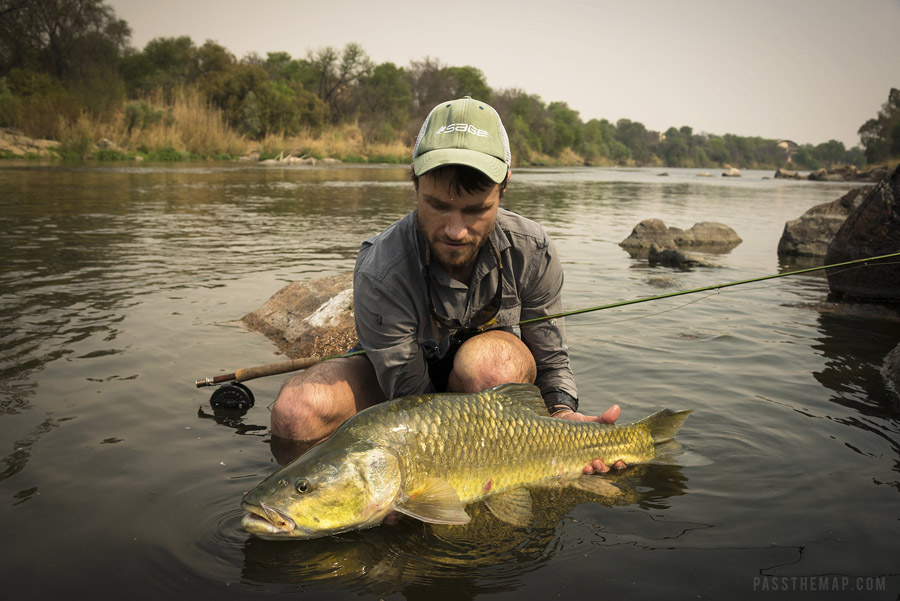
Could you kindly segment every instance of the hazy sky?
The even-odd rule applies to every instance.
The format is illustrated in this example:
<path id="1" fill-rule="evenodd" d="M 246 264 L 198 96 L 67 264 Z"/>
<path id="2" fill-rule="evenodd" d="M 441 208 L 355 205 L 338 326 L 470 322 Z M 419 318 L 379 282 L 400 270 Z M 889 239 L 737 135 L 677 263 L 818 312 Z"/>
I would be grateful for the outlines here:
<path id="1" fill-rule="evenodd" d="M 519 88 L 546 101 L 566 101 L 586 121 L 592 118 L 631 119 L 657 131 L 689 124 L 698 133 L 751 135 L 816 144 L 836 138 L 849 147 L 859 144 L 858 128 L 877 114 L 892 87 L 900 87 L 900 0 L 657 0 L 556 0 L 412 2 L 364 0 L 267 0 L 256 2 L 225 0 L 106 0 L 133 29 L 132 45 L 140 50 L 152 38 L 189 35 L 198 46 L 213 39 L 240 58 L 246 54 L 282 51 L 301 59 L 311 50 L 358 41 L 375 63 L 390 61 L 401 67 L 430 56 L 449 66 L 471 65 L 482 70 L 492 89 Z"/>

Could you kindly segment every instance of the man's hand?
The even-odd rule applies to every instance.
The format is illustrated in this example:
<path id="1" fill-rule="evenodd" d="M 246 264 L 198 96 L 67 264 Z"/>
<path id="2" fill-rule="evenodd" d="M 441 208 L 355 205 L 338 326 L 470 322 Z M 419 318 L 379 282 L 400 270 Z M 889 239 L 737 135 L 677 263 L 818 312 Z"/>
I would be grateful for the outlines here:
<path id="1" fill-rule="evenodd" d="M 583 421 L 613 424 L 619 416 L 621 411 L 619 405 L 614 405 L 599 416 L 587 416 L 581 413 L 573 411 L 565 411 L 554 414 L 554 417 L 561 419 L 566 419 L 574 421 Z M 583 473 L 588 474 L 596 473 L 600 474 L 608 472 L 611 468 L 599 459 L 595 459 L 583 468 Z M 612 468 L 619 470 L 627 467 L 623 461 L 619 460 L 613 464 Z"/>

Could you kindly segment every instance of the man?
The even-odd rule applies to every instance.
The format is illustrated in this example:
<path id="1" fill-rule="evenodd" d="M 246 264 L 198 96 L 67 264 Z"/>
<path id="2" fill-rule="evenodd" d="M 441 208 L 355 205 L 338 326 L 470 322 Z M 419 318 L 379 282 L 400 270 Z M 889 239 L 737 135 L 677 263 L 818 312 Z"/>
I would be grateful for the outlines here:
<path id="1" fill-rule="evenodd" d="M 499 207 L 511 175 L 508 136 L 494 108 L 467 97 L 435 106 L 421 128 L 413 154 L 412 177 L 417 196 L 416 210 L 361 245 L 354 274 L 354 307 L 357 333 L 364 355 L 324 362 L 287 381 L 272 409 L 272 431 L 277 437 L 312 440 L 329 434 L 344 420 L 372 404 L 407 395 L 442 391 L 475 392 L 507 382 L 536 383 L 552 416 L 557 418 L 612 423 L 619 415 L 618 405 L 596 418 L 577 413 L 578 401 L 561 319 L 544 320 L 520 327 L 521 339 L 512 333 L 518 322 L 562 312 L 563 271 L 556 250 L 540 225 Z M 584 471 L 606 472 L 609 468 L 596 459 Z"/>

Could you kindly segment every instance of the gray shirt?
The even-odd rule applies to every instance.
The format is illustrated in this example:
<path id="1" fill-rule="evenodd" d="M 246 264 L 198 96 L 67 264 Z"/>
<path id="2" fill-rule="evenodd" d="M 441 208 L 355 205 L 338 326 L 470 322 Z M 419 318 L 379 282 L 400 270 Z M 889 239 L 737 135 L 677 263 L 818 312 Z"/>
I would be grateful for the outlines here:
<path id="1" fill-rule="evenodd" d="M 425 270 L 425 241 L 416 224 L 416 215 L 414 211 L 381 233 L 363 242 L 358 255 L 354 275 L 354 306 L 357 334 L 362 347 L 374 366 L 382 389 L 388 399 L 435 391 L 428 373 L 428 361 L 442 357 L 449 351 L 451 332 L 435 323 L 428 306 L 426 274 L 430 274 L 431 298 L 437 313 L 468 325 L 475 314 L 490 303 L 496 293 L 500 271 L 495 256 L 487 243 L 481 248 L 469 287 L 450 278 L 435 263 Z M 542 226 L 501 207 L 490 239 L 503 262 L 502 302 L 497 318 L 498 325 L 509 332 L 523 320 L 562 312 L 561 292 L 563 284 L 563 271 L 555 248 Z M 563 319 L 552 319 L 521 327 L 520 336 L 534 356 L 537 367 L 537 385 L 545 396 L 552 391 L 563 391 L 577 399 L 577 392 L 569 362 Z"/>

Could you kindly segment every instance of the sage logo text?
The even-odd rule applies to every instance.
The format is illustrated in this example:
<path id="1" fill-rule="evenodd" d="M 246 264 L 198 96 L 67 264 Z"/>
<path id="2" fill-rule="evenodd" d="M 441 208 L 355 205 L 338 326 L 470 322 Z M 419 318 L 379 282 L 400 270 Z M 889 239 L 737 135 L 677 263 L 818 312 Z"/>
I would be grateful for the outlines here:
<path id="1" fill-rule="evenodd" d="M 438 134 L 456 132 L 466 132 L 481 137 L 487 137 L 489 132 L 477 128 L 471 124 L 461 123 L 452 124 L 443 126 L 435 133 Z"/>

